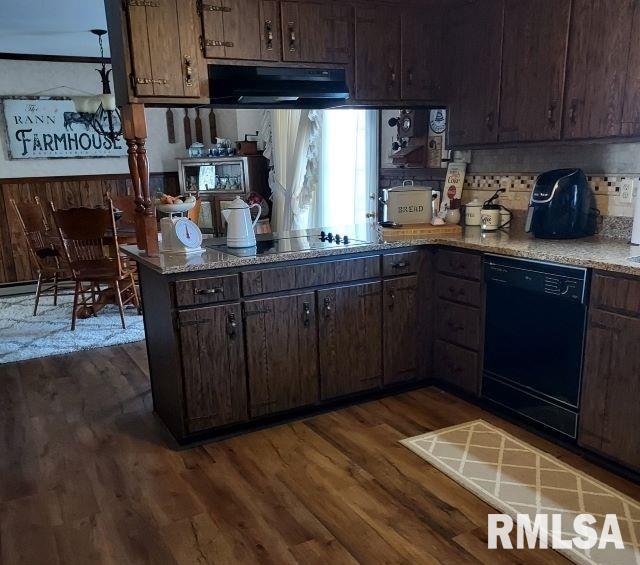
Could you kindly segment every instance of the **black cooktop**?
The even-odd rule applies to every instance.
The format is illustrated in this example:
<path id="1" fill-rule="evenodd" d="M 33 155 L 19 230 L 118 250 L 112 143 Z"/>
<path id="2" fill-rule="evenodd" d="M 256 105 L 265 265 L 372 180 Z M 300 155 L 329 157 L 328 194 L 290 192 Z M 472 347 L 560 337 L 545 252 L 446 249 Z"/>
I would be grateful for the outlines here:
<path id="1" fill-rule="evenodd" d="M 257 236 L 257 246 L 247 248 L 231 248 L 227 247 L 225 238 L 212 238 L 203 242 L 203 246 L 240 257 L 260 256 L 287 253 L 342 248 L 350 249 L 369 244 L 370 242 L 351 238 L 348 234 L 342 234 L 322 231 L 318 233 L 311 233 L 307 235 L 297 235 L 289 237 L 275 237 L 271 235 L 263 235 Z"/>

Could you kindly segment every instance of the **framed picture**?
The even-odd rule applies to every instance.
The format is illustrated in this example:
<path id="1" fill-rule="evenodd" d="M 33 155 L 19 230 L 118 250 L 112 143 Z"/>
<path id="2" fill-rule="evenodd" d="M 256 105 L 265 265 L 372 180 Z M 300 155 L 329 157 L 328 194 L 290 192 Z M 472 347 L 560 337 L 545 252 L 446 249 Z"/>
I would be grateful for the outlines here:
<path id="1" fill-rule="evenodd" d="M 94 158 L 101 157 L 126 157 L 126 144 L 124 140 L 113 142 L 97 133 L 91 125 L 94 117 L 94 113 L 77 112 L 74 102 L 70 98 L 46 97 L 2 98 L 2 103 L 7 139 L 8 159 Z"/>

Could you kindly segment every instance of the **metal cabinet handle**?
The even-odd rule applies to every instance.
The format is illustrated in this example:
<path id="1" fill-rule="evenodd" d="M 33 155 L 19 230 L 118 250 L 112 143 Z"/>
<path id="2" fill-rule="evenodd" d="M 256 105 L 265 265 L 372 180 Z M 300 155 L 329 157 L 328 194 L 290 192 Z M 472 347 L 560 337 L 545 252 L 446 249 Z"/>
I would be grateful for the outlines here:
<path id="1" fill-rule="evenodd" d="M 554 128 L 556 123 L 555 118 L 555 114 L 556 104 L 554 103 L 550 103 L 547 110 L 547 120 L 549 124 Z"/>
<path id="2" fill-rule="evenodd" d="M 193 86 L 193 75 L 192 58 L 188 55 L 184 55 L 185 69 L 185 84 L 188 88 Z"/>
<path id="3" fill-rule="evenodd" d="M 143 77 L 135 77 L 135 83 L 142 85 L 167 85 L 169 81 L 166 79 L 155 79 Z"/>
<path id="4" fill-rule="evenodd" d="M 304 317 L 303 322 L 305 327 L 309 327 L 310 325 L 311 320 L 310 311 L 310 303 L 304 301 L 303 306 L 303 311 Z"/>
<path id="5" fill-rule="evenodd" d="M 404 269 L 409 267 L 410 265 L 411 264 L 407 261 L 398 261 L 400 262 L 393 263 L 392 266 L 393 269 Z"/>
<path id="6" fill-rule="evenodd" d="M 410 69 L 408 72 L 408 84 L 411 85 L 413 84 L 413 71 Z"/>
<path id="7" fill-rule="evenodd" d="M 210 47 L 230 47 L 228 48 L 234 47 L 234 43 L 230 41 L 210 40 L 206 40 L 205 42 L 205 46 Z"/>
<path id="8" fill-rule="evenodd" d="M 493 130 L 495 126 L 495 113 L 491 110 L 487 115 L 485 120 L 485 124 L 487 128 L 489 131 L 493 131 Z"/>
<path id="9" fill-rule="evenodd" d="M 237 326 L 236 317 L 234 313 L 230 313 L 227 318 L 227 333 L 230 339 L 235 339 L 237 335 Z"/>
<path id="10" fill-rule="evenodd" d="M 332 309 L 331 304 L 331 299 L 329 298 L 325 298 L 324 301 L 324 309 L 327 317 L 329 317 L 331 313 Z"/>
<path id="11" fill-rule="evenodd" d="M 273 32 L 273 27 L 272 20 L 266 20 L 264 24 L 264 28 L 265 46 L 267 50 L 273 50 L 273 41 L 274 37 Z"/>
<path id="12" fill-rule="evenodd" d="M 222 287 L 215 287 L 213 288 L 201 289 L 197 289 L 193 292 L 197 295 L 207 295 L 224 294 L 224 288 Z"/>
<path id="13" fill-rule="evenodd" d="M 390 65 L 389 67 L 390 73 L 390 82 L 392 86 L 395 85 L 396 81 L 396 76 L 395 67 L 394 67 Z"/>
<path id="14" fill-rule="evenodd" d="M 569 111 L 569 120 L 571 124 L 575 125 L 576 123 L 577 102 L 576 100 L 573 100 L 570 106 Z"/>
<path id="15" fill-rule="evenodd" d="M 394 309 L 395 305 L 395 301 L 396 297 L 395 292 L 391 291 L 389 293 L 389 298 L 390 300 L 389 305 L 389 309 L 392 310 Z"/>
<path id="16" fill-rule="evenodd" d="M 296 41 L 297 41 L 295 27 L 295 22 L 290 21 L 288 23 L 289 45 L 289 52 L 296 52 L 297 48 Z"/>

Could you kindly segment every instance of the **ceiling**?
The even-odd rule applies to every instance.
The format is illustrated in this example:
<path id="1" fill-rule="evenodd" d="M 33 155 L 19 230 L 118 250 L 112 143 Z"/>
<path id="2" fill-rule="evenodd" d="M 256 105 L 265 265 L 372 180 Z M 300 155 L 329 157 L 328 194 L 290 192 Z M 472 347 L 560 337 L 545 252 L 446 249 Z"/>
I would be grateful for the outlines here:
<path id="1" fill-rule="evenodd" d="M 0 0 L 0 52 L 22 54 L 36 54 L 64 56 L 94 57 L 99 56 L 97 38 L 87 31 L 96 28 L 106 29 L 106 20 L 103 0 L 65 0 L 61 1 L 43 0 Z M 109 57 L 108 41 L 105 41 L 105 55 Z"/>

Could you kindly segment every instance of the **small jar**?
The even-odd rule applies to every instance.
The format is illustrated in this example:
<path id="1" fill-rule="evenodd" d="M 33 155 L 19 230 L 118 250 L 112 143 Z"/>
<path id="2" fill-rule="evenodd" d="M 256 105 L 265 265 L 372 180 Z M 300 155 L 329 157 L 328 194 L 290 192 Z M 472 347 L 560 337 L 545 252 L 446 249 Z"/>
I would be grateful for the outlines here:
<path id="1" fill-rule="evenodd" d="M 481 226 L 483 231 L 497 231 L 501 226 L 501 215 L 500 217 L 501 206 L 497 204 L 485 204 L 482 209 L 481 214 Z"/>
<path id="2" fill-rule="evenodd" d="M 482 222 L 482 204 L 477 198 L 465 205 L 465 226 L 481 226 Z"/>

